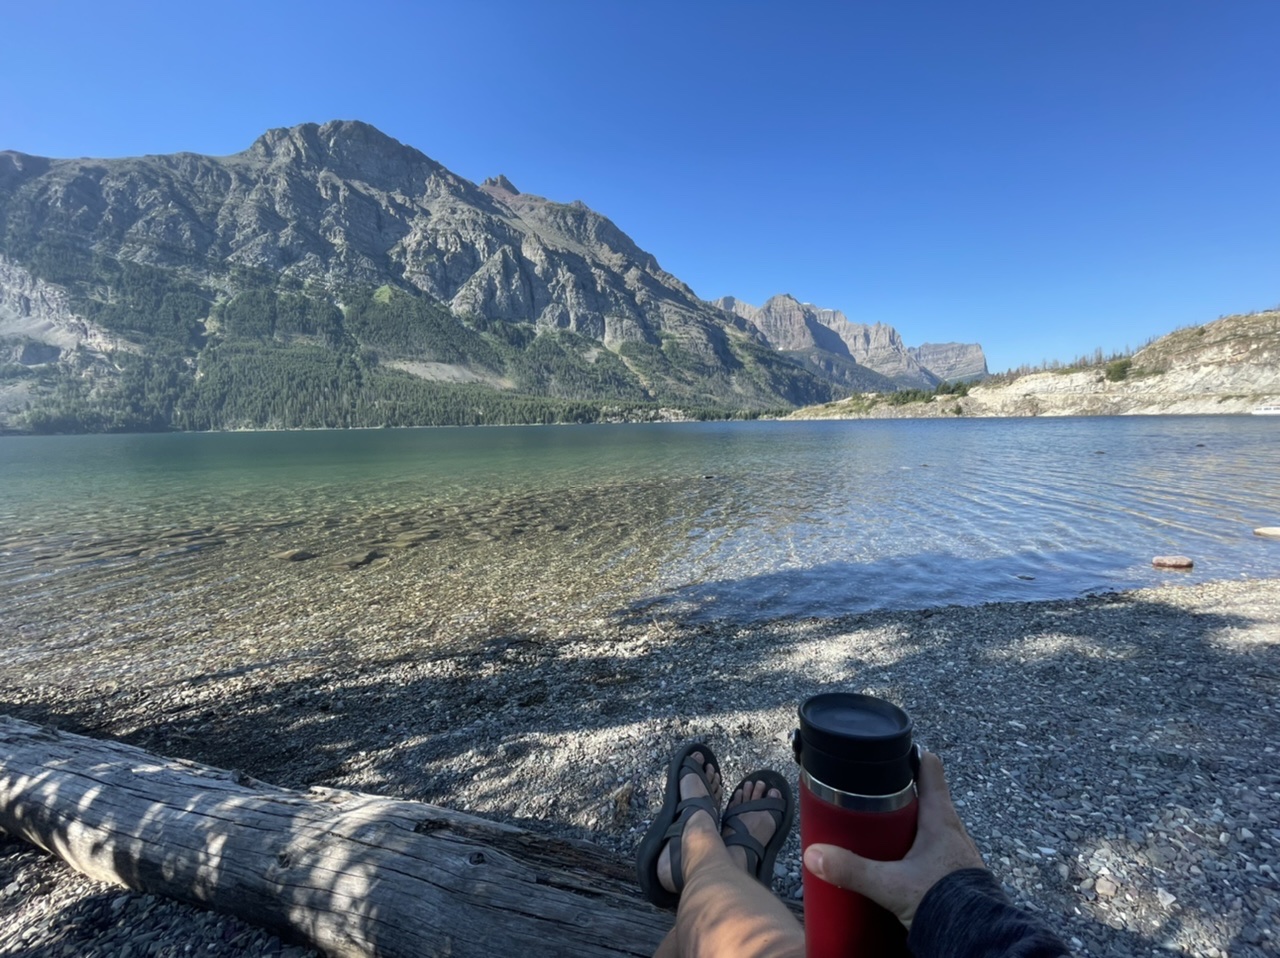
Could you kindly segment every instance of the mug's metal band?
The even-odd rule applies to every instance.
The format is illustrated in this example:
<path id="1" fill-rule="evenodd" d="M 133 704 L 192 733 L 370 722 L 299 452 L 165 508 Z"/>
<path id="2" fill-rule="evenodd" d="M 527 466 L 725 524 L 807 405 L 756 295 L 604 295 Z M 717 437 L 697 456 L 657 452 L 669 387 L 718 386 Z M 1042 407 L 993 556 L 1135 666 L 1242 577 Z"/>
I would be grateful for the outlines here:
<path id="1" fill-rule="evenodd" d="M 800 774 L 801 781 L 817 799 L 838 807 L 860 812 L 881 813 L 893 812 L 909 805 L 916 797 L 914 781 L 899 792 L 887 795 L 874 796 L 862 795 L 839 790 L 825 784 L 816 779 L 806 770 L 802 768 Z"/>

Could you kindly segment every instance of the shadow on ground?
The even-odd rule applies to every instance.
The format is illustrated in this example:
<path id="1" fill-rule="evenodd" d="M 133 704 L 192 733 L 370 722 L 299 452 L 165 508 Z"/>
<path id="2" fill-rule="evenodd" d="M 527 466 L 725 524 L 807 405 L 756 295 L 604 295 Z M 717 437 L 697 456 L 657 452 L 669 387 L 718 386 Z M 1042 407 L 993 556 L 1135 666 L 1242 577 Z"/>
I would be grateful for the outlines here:
<path id="1" fill-rule="evenodd" d="M 81 691 L 60 697 L 0 694 L 0 712 L 93 735 L 116 736 L 156 752 L 235 769 L 283 786 L 361 782 L 368 790 L 501 816 L 539 830 L 587 836 L 621 849 L 644 817 L 673 738 L 683 730 L 709 731 L 716 750 L 786 765 L 784 732 L 801 698 L 824 690 L 854 688 L 891 696 L 912 712 L 923 739 L 947 761 L 955 796 L 996 873 L 1087 954 L 1141 954 L 1184 939 L 1208 940 L 1232 956 L 1269 953 L 1278 921 L 1276 871 L 1280 866 L 1280 764 L 1268 743 L 1280 741 L 1280 713 L 1272 705 L 1280 678 L 1280 639 L 1275 618 L 1191 611 L 1178 605 L 1125 595 L 752 624 L 684 624 L 629 609 L 607 636 L 511 634 L 493 637 L 464 652 L 434 655 L 424 647 L 390 661 L 318 661 L 306 675 L 269 661 L 144 689 L 120 688 L 95 701 Z M 598 765 L 563 761 L 566 742 L 616 739 L 619 754 Z M 536 801 L 503 801 L 512 776 L 541 777 Z M 615 794 L 620 782 L 636 785 L 631 803 Z M 659 741 L 633 734 L 646 722 Z M 612 823 L 600 809 L 623 803 Z"/>

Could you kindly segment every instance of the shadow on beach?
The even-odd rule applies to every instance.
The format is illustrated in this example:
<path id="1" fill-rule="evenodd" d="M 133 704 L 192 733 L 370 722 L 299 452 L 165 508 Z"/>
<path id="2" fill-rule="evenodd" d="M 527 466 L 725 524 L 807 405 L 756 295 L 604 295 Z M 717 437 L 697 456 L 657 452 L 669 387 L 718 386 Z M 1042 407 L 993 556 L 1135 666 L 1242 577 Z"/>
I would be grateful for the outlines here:
<path id="1" fill-rule="evenodd" d="M 392 660 L 316 659 L 309 673 L 270 660 L 142 688 L 37 696 L 0 693 L 0 712 L 90 735 L 118 737 L 154 752 L 239 770 L 277 785 L 351 787 L 453 807 L 625 850 L 648 814 L 670 750 L 678 738 L 705 734 L 724 760 L 793 769 L 785 736 L 799 700 L 821 691 L 854 689 L 890 697 L 913 714 L 921 741 L 943 756 L 959 809 L 998 876 L 1084 953 L 1132 955 L 1188 940 L 1210 942 L 1230 955 L 1263 954 L 1277 943 L 1264 932 L 1276 926 L 1280 788 L 1280 713 L 1272 704 L 1280 677 L 1280 632 L 1273 584 L 1223 585 L 1239 603 L 1167 601 L 1136 594 L 736 624 L 669 619 L 653 606 L 624 609 L 602 634 L 504 634 L 456 652 L 433 651 L 427 643 Z M 738 592 L 787 588 L 764 575 L 732 584 Z M 1268 590 L 1268 609 L 1252 614 L 1248 591 Z"/>

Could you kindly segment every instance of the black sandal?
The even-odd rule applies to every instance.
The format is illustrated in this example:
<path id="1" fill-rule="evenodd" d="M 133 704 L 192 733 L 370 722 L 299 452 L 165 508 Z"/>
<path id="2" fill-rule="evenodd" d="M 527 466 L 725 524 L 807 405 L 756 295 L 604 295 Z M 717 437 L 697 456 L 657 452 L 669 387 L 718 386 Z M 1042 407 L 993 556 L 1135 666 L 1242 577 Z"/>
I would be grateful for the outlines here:
<path id="1" fill-rule="evenodd" d="M 740 846 L 747 852 L 747 871 L 768 888 L 772 883 L 774 865 L 788 835 L 794 819 L 795 805 L 793 793 L 787 780 L 780 774 L 771 770 L 759 770 L 746 775 L 734 791 L 738 791 L 748 782 L 762 781 L 766 784 L 766 795 L 759 799 L 745 801 L 726 809 L 721 825 L 732 830 L 730 834 L 723 836 L 725 847 Z M 774 818 L 775 830 L 768 842 L 762 844 L 744 828 L 740 828 L 734 823 L 738 816 L 753 811 L 766 811 Z M 770 797 L 767 793 L 769 789 L 777 789 L 782 797 Z"/>
<path id="2" fill-rule="evenodd" d="M 712 792 L 705 779 L 708 766 L 720 771 L 719 762 L 706 744 L 695 742 L 686 745 L 675 754 L 670 762 L 663 804 L 643 838 L 637 850 L 637 874 L 640 885 L 647 899 L 659 907 L 672 908 L 677 905 L 685 882 L 682 871 L 681 838 L 684 826 L 696 810 L 706 810 L 717 824 L 720 820 L 718 802 L 711 794 L 687 799 L 680 799 L 680 779 L 687 774 L 697 774 Z M 658 875 L 657 866 L 662 849 L 670 841 L 670 861 L 675 893 L 662 888 Z M 690 756 L 698 751 L 705 757 L 702 764 L 695 762 Z"/>

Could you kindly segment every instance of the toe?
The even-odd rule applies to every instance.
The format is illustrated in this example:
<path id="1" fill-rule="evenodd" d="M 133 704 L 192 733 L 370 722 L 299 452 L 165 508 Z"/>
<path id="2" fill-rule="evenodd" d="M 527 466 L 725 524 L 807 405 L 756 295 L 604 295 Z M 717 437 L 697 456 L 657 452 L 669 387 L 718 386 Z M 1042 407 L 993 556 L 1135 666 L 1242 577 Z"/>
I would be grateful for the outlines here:
<path id="1" fill-rule="evenodd" d="M 703 771 L 701 775 L 691 771 L 683 775 L 680 780 L 680 798 L 685 799 L 704 796 L 709 794 L 715 797 L 718 786 L 718 776 L 714 776 L 714 765 L 703 765 Z M 705 756 L 700 752 L 694 752 L 689 756 L 700 765 L 705 762 Z"/>
<path id="2" fill-rule="evenodd" d="M 704 776 L 706 780 L 706 785 L 710 795 L 718 801 L 722 796 L 723 788 L 721 779 L 718 770 L 714 764 L 706 764 L 704 767 Z"/>

